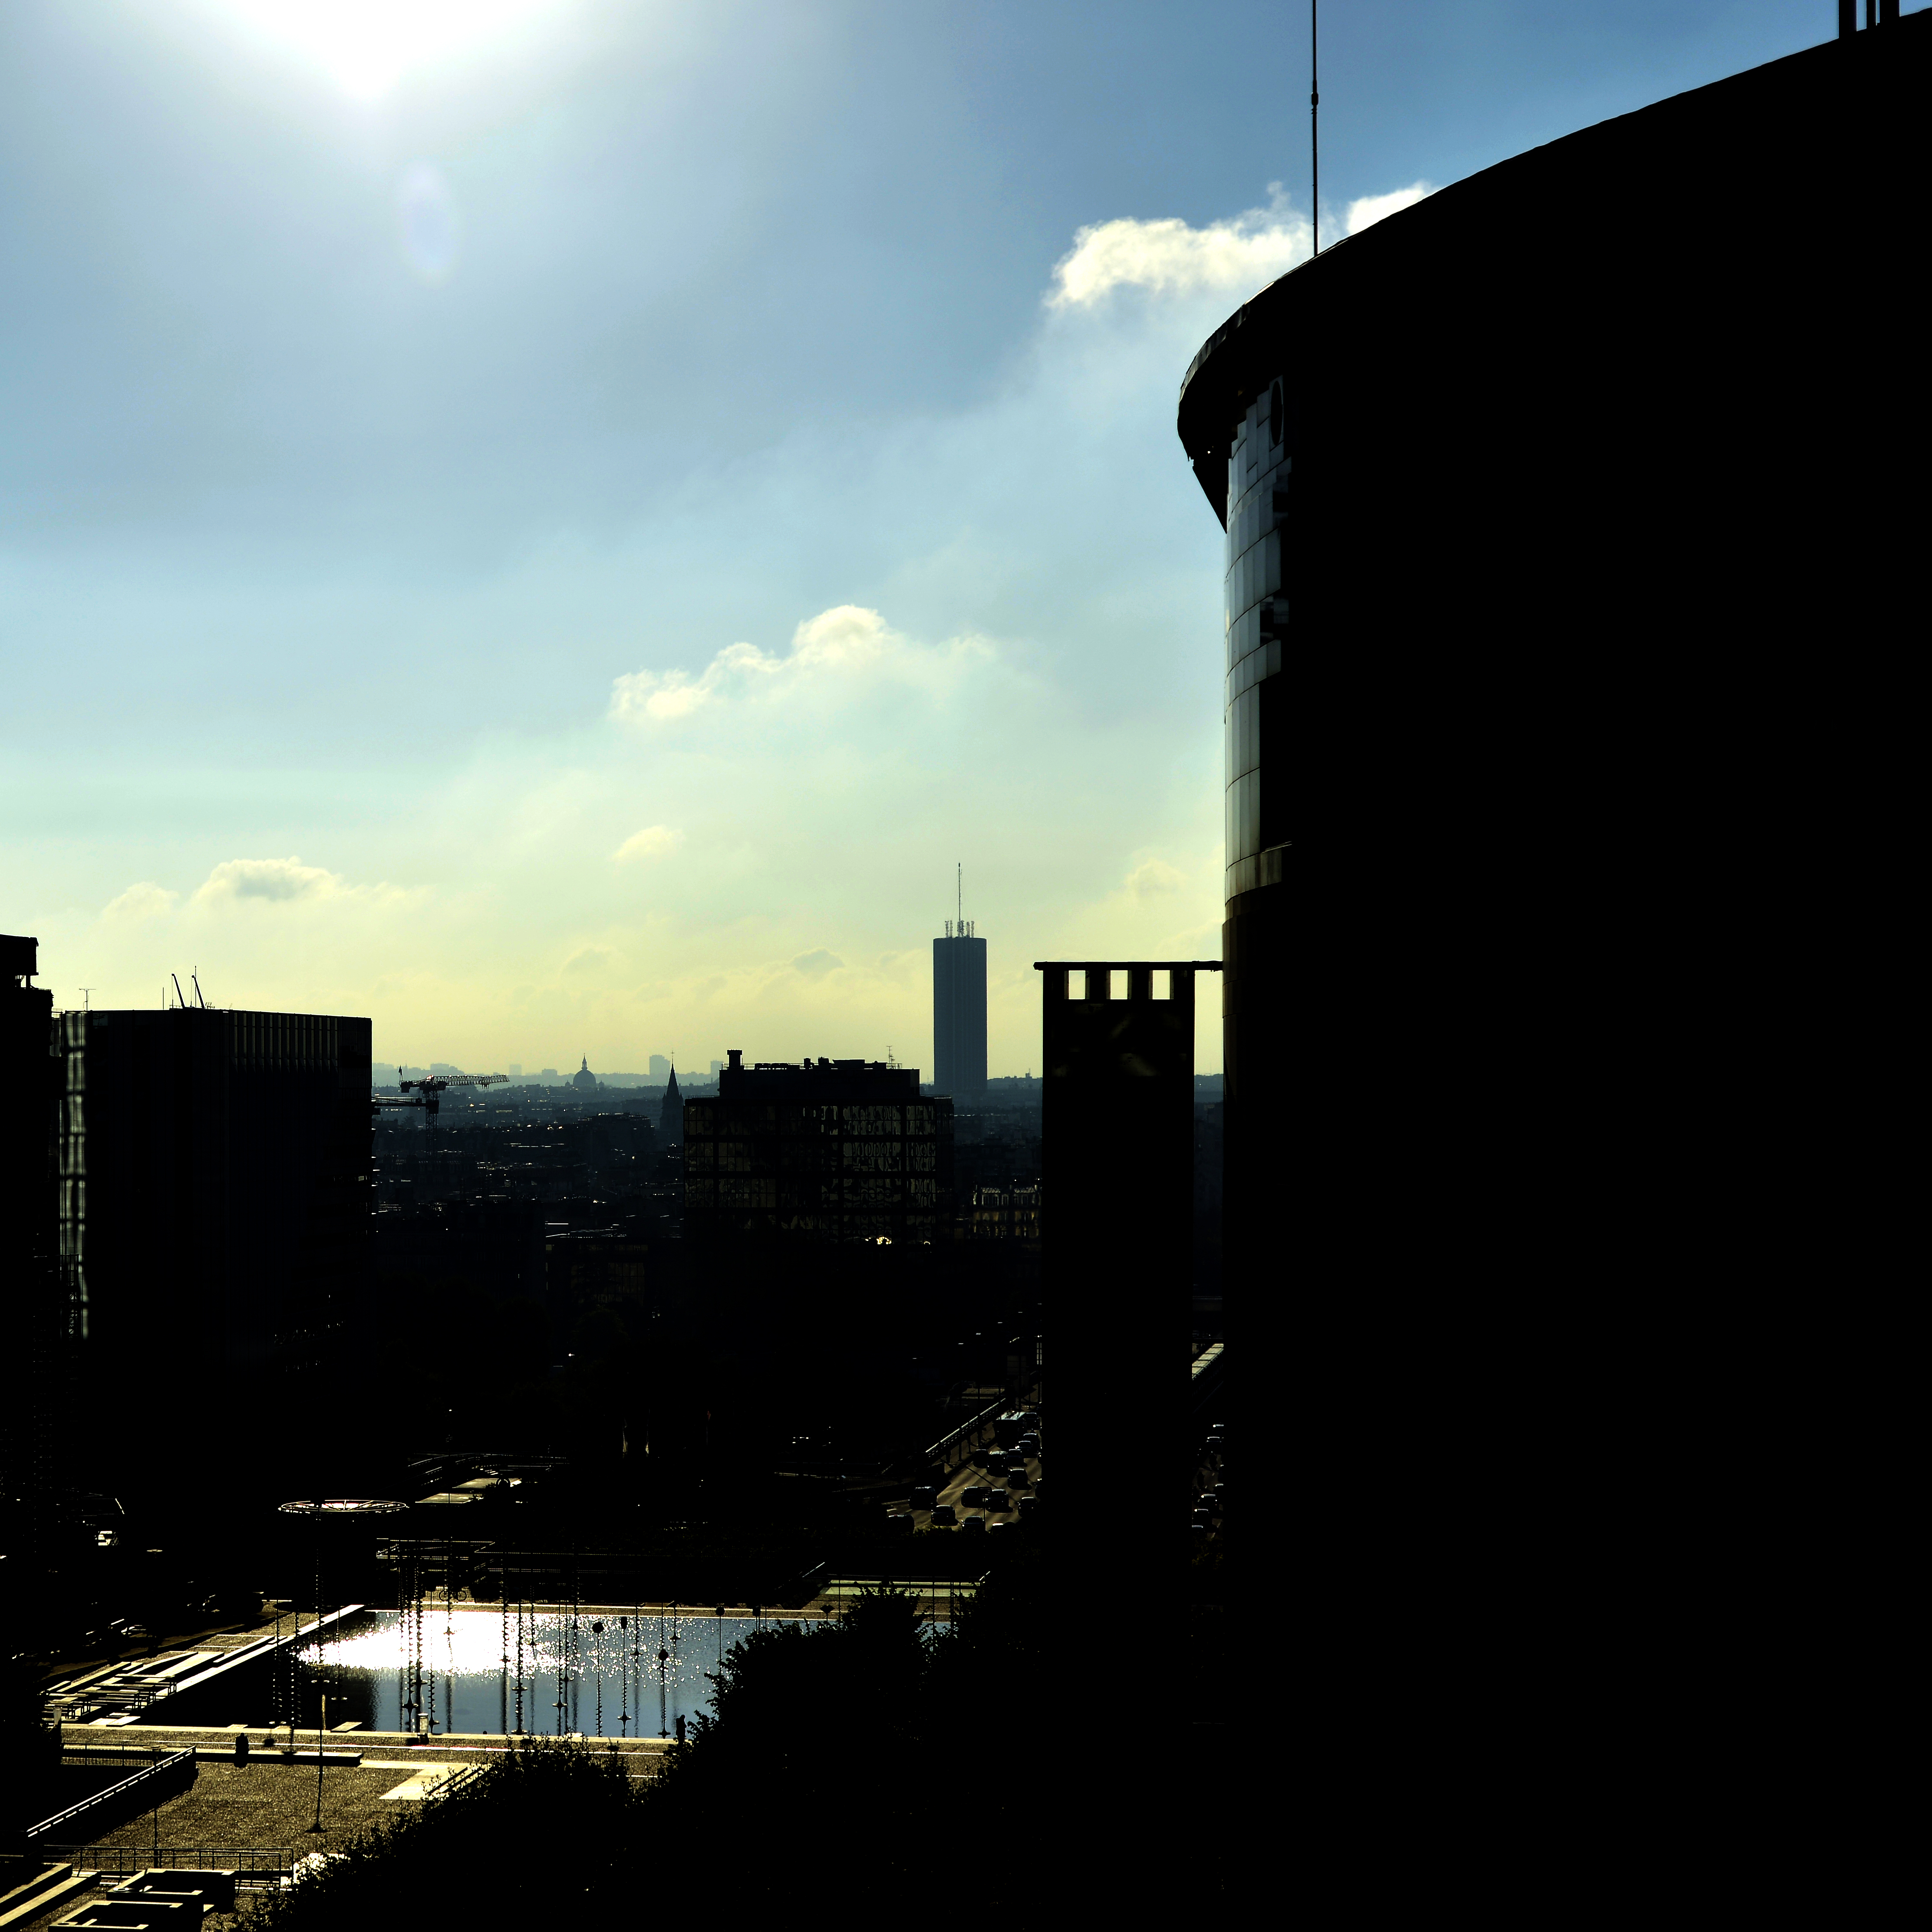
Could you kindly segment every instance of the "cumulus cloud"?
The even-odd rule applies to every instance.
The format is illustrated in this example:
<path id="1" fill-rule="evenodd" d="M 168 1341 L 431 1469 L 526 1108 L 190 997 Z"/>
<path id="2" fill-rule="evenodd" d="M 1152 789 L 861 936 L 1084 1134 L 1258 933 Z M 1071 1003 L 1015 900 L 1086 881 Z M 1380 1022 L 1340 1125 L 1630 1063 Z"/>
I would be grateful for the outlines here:
<path id="1" fill-rule="evenodd" d="M 1177 218 L 1150 220 L 1120 218 L 1077 230 L 1072 250 L 1056 265 L 1047 306 L 1059 309 L 1093 307 L 1118 287 L 1136 287 L 1157 294 L 1184 294 L 1206 290 L 1250 296 L 1310 256 L 1314 241 L 1310 219 L 1292 208 L 1279 183 L 1271 183 L 1269 206 L 1197 228 Z M 1347 206 L 1345 232 L 1354 235 L 1435 191 L 1429 182 L 1420 181 L 1386 194 L 1358 198 Z"/>
<path id="2" fill-rule="evenodd" d="M 1185 876 L 1174 866 L 1157 858 L 1150 858 L 1129 874 L 1126 882 L 1130 890 L 1141 898 L 1180 891 L 1186 883 Z"/>
<path id="3" fill-rule="evenodd" d="M 1144 220 L 1124 218 L 1077 230 L 1072 250 L 1055 266 L 1048 307 L 1062 309 L 1094 305 L 1118 287 L 1138 287 L 1159 294 L 1220 290 L 1253 293 L 1310 256 L 1312 244 L 1308 218 L 1292 210 L 1279 184 L 1270 184 L 1270 206 L 1196 229 L 1178 218 Z"/>
<path id="4" fill-rule="evenodd" d="M 617 956 L 611 948 L 593 944 L 580 949 L 566 960 L 562 970 L 565 974 L 578 974 L 598 971 L 615 963 Z"/>
<path id="5" fill-rule="evenodd" d="M 303 865 L 298 856 L 283 859 L 235 860 L 218 864 L 194 896 L 197 904 L 220 899 L 256 899 L 283 902 L 328 896 L 342 890 L 343 882 L 338 875 L 320 868 Z"/>
<path id="6" fill-rule="evenodd" d="M 735 643 L 719 652 L 696 678 L 683 670 L 627 673 L 614 680 L 610 712 L 622 722 L 667 723 L 685 718 L 707 704 L 731 696 L 789 696 L 806 686 L 881 678 L 930 686 L 940 684 L 970 660 L 991 656 L 991 647 L 980 638 L 960 638 L 938 647 L 923 646 L 891 629 L 874 610 L 846 604 L 829 609 L 797 626 L 787 654 L 769 654 L 749 643 Z"/>
<path id="7" fill-rule="evenodd" d="M 1347 233 L 1352 236 L 1415 203 L 1436 191 L 1432 184 L 1420 179 L 1409 186 L 1382 195 L 1358 198 L 1349 202 L 1346 218 Z"/>
<path id="8" fill-rule="evenodd" d="M 794 958 L 791 963 L 796 970 L 808 978 L 818 978 L 833 970 L 842 968 L 844 963 L 840 958 L 823 947 Z"/>
<path id="9" fill-rule="evenodd" d="M 660 824 L 644 827 L 625 840 L 612 856 L 620 862 L 664 856 L 674 850 L 682 840 L 681 830 Z"/>
<path id="10" fill-rule="evenodd" d="M 151 882 L 140 882 L 130 886 L 104 908 L 101 916 L 104 920 L 119 922 L 135 922 L 164 916 L 172 911 L 178 895 Z"/>

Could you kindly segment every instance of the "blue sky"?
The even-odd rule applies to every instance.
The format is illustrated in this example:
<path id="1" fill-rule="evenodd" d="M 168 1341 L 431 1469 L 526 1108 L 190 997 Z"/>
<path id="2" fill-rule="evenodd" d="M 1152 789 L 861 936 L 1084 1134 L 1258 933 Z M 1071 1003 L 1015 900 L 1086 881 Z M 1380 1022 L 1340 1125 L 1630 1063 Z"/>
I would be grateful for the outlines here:
<path id="1" fill-rule="evenodd" d="M 820 1054 L 930 1060 L 929 941 L 951 910 L 955 861 L 991 954 L 993 1071 L 1037 1066 L 1036 957 L 1218 956 L 1220 901 L 1220 533 L 1173 437 L 1175 389 L 1199 340 L 1309 245 L 1306 5 L 568 4 L 524 0 L 13 0 L 0 11 L 0 928 L 39 934 L 45 982 L 62 1004 L 146 1004 L 191 966 L 220 1003 L 373 1014 L 378 1057 L 495 1068 Z M 1832 0 L 1330 2 L 1322 22 L 1323 229 L 1333 235 L 1537 143 L 1828 38 Z M 1646 222 L 1717 220 L 1732 196 L 1776 192 L 1741 155 L 1734 178 L 1694 182 L 1600 242 L 1634 253 Z M 1426 306 L 1408 367 L 1346 371 L 1362 383 L 1431 380 Z M 1219 1066 L 1218 1018 L 1208 1012 L 1200 1064 Z"/>

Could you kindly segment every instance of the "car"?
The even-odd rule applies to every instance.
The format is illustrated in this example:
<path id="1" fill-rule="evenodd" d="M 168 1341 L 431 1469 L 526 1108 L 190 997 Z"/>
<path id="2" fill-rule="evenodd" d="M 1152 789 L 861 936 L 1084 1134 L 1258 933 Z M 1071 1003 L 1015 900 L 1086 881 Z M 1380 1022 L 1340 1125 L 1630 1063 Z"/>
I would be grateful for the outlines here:
<path id="1" fill-rule="evenodd" d="M 952 1504 L 937 1504 L 932 1510 L 932 1521 L 934 1526 L 952 1526 L 956 1522 L 956 1510 Z"/>
<path id="2" fill-rule="evenodd" d="M 1029 1495 L 1022 1496 L 1018 1500 L 1017 1507 L 1020 1518 L 1023 1520 L 1027 1520 L 1036 1512 L 1039 1500 L 1036 1497 Z"/>
<path id="3" fill-rule="evenodd" d="M 1008 1486 L 1010 1490 L 1024 1490 L 1030 1486 L 1030 1480 L 1024 1469 L 1022 1468 L 1010 1474 L 1008 1479 Z"/>
<path id="4" fill-rule="evenodd" d="M 910 1498 L 910 1507 L 915 1510 L 923 1509 L 929 1510 L 934 1507 L 938 1499 L 937 1486 L 928 1484 L 913 1486 Z"/>
<path id="5" fill-rule="evenodd" d="M 961 1530 L 968 1532 L 984 1532 L 988 1526 L 984 1516 L 974 1515 L 968 1516 L 960 1525 Z"/>

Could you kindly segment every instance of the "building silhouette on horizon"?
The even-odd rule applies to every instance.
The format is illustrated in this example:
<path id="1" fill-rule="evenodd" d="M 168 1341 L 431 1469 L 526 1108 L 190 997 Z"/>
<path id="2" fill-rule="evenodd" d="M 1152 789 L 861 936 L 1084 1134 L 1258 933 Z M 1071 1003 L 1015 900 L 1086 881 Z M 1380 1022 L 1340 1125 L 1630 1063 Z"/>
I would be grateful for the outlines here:
<path id="1" fill-rule="evenodd" d="M 949 1096 L 921 1094 L 919 1070 L 856 1060 L 743 1064 L 736 1048 L 718 1076 L 718 1096 L 684 1102 L 685 1228 L 693 1239 L 764 1234 L 828 1243 L 848 1240 L 931 1243 L 952 1205 L 953 1105 Z"/>
<path id="2" fill-rule="evenodd" d="M 946 921 L 944 935 L 933 940 L 933 1090 L 965 1105 L 979 1106 L 985 1100 L 987 1081 L 987 942 L 974 933 L 974 922 L 961 920 Z"/>

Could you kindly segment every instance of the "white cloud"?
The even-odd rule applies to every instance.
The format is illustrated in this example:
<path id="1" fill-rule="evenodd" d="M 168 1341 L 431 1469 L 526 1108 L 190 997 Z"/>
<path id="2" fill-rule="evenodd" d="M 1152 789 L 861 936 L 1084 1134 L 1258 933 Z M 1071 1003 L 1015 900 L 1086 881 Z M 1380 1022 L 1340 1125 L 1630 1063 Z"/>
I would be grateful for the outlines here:
<path id="1" fill-rule="evenodd" d="M 1313 237 L 1309 218 L 1292 208 L 1279 183 L 1270 184 L 1269 206 L 1196 229 L 1178 218 L 1150 220 L 1120 218 L 1077 230 L 1072 250 L 1056 265 L 1047 305 L 1055 309 L 1090 307 L 1119 287 L 1138 287 L 1161 295 L 1223 290 L 1244 299 L 1310 256 Z M 1358 198 L 1348 205 L 1345 232 L 1352 236 L 1435 192 L 1430 183 L 1419 181 L 1388 194 Z"/>
<path id="2" fill-rule="evenodd" d="M 1185 875 L 1172 866 L 1157 858 L 1150 858 L 1127 875 L 1126 886 L 1138 898 L 1171 893 L 1181 890 L 1186 883 Z"/>
<path id="3" fill-rule="evenodd" d="M 621 722 L 669 723 L 689 716 L 704 705 L 726 697 L 788 697 L 812 683 L 877 679 L 935 687 L 971 660 L 991 657 L 991 646 L 977 638 L 958 638 L 939 646 L 925 646 L 890 629 L 877 610 L 846 604 L 832 608 L 797 626 L 787 655 L 768 654 L 750 643 L 734 643 L 720 652 L 696 679 L 680 668 L 662 673 L 640 670 L 614 680 L 610 712 Z"/>
<path id="4" fill-rule="evenodd" d="M 221 898 L 254 898 L 280 902 L 328 896 L 342 890 L 343 882 L 338 875 L 320 868 L 304 865 L 296 855 L 284 859 L 235 860 L 218 864 L 194 896 L 197 904 Z"/>
<path id="5" fill-rule="evenodd" d="M 151 882 L 141 882 L 129 887 L 104 908 L 101 916 L 105 921 L 134 922 L 164 916 L 171 911 L 179 895 Z"/>
<path id="6" fill-rule="evenodd" d="M 791 963 L 796 970 L 808 978 L 819 978 L 830 971 L 843 967 L 843 960 L 826 949 L 820 948 L 794 958 Z"/>
<path id="7" fill-rule="evenodd" d="M 1384 194 L 1359 198 L 1348 203 L 1346 216 L 1346 233 L 1352 236 L 1396 212 L 1411 206 L 1436 190 L 1426 181 L 1419 180 L 1408 186 Z"/>
<path id="8" fill-rule="evenodd" d="M 662 856 L 672 851 L 682 842 L 682 831 L 660 824 L 642 828 L 623 842 L 612 856 L 619 862 Z"/>
<path id="9" fill-rule="evenodd" d="M 579 974 L 599 971 L 616 963 L 617 956 L 611 948 L 593 944 L 580 949 L 566 960 L 562 970 L 565 974 Z"/>
<path id="10" fill-rule="evenodd" d="M 1091 306 L 1118 286 L 1141 287 L 1156 293 L 1185 293 L 1200 290 L 1228 290 L 1250 296 L 1307 257 L 1312 244 L 1308 218 L 1291 210 L 1279 184 L 1270 184 L 1270 205 L 1198 229 L 1176 218 L 1148 220 L 1120 218 L 1077 230 L 1073 248 L 1055 267 L 1048 306 L 1056 308 Z"/>

